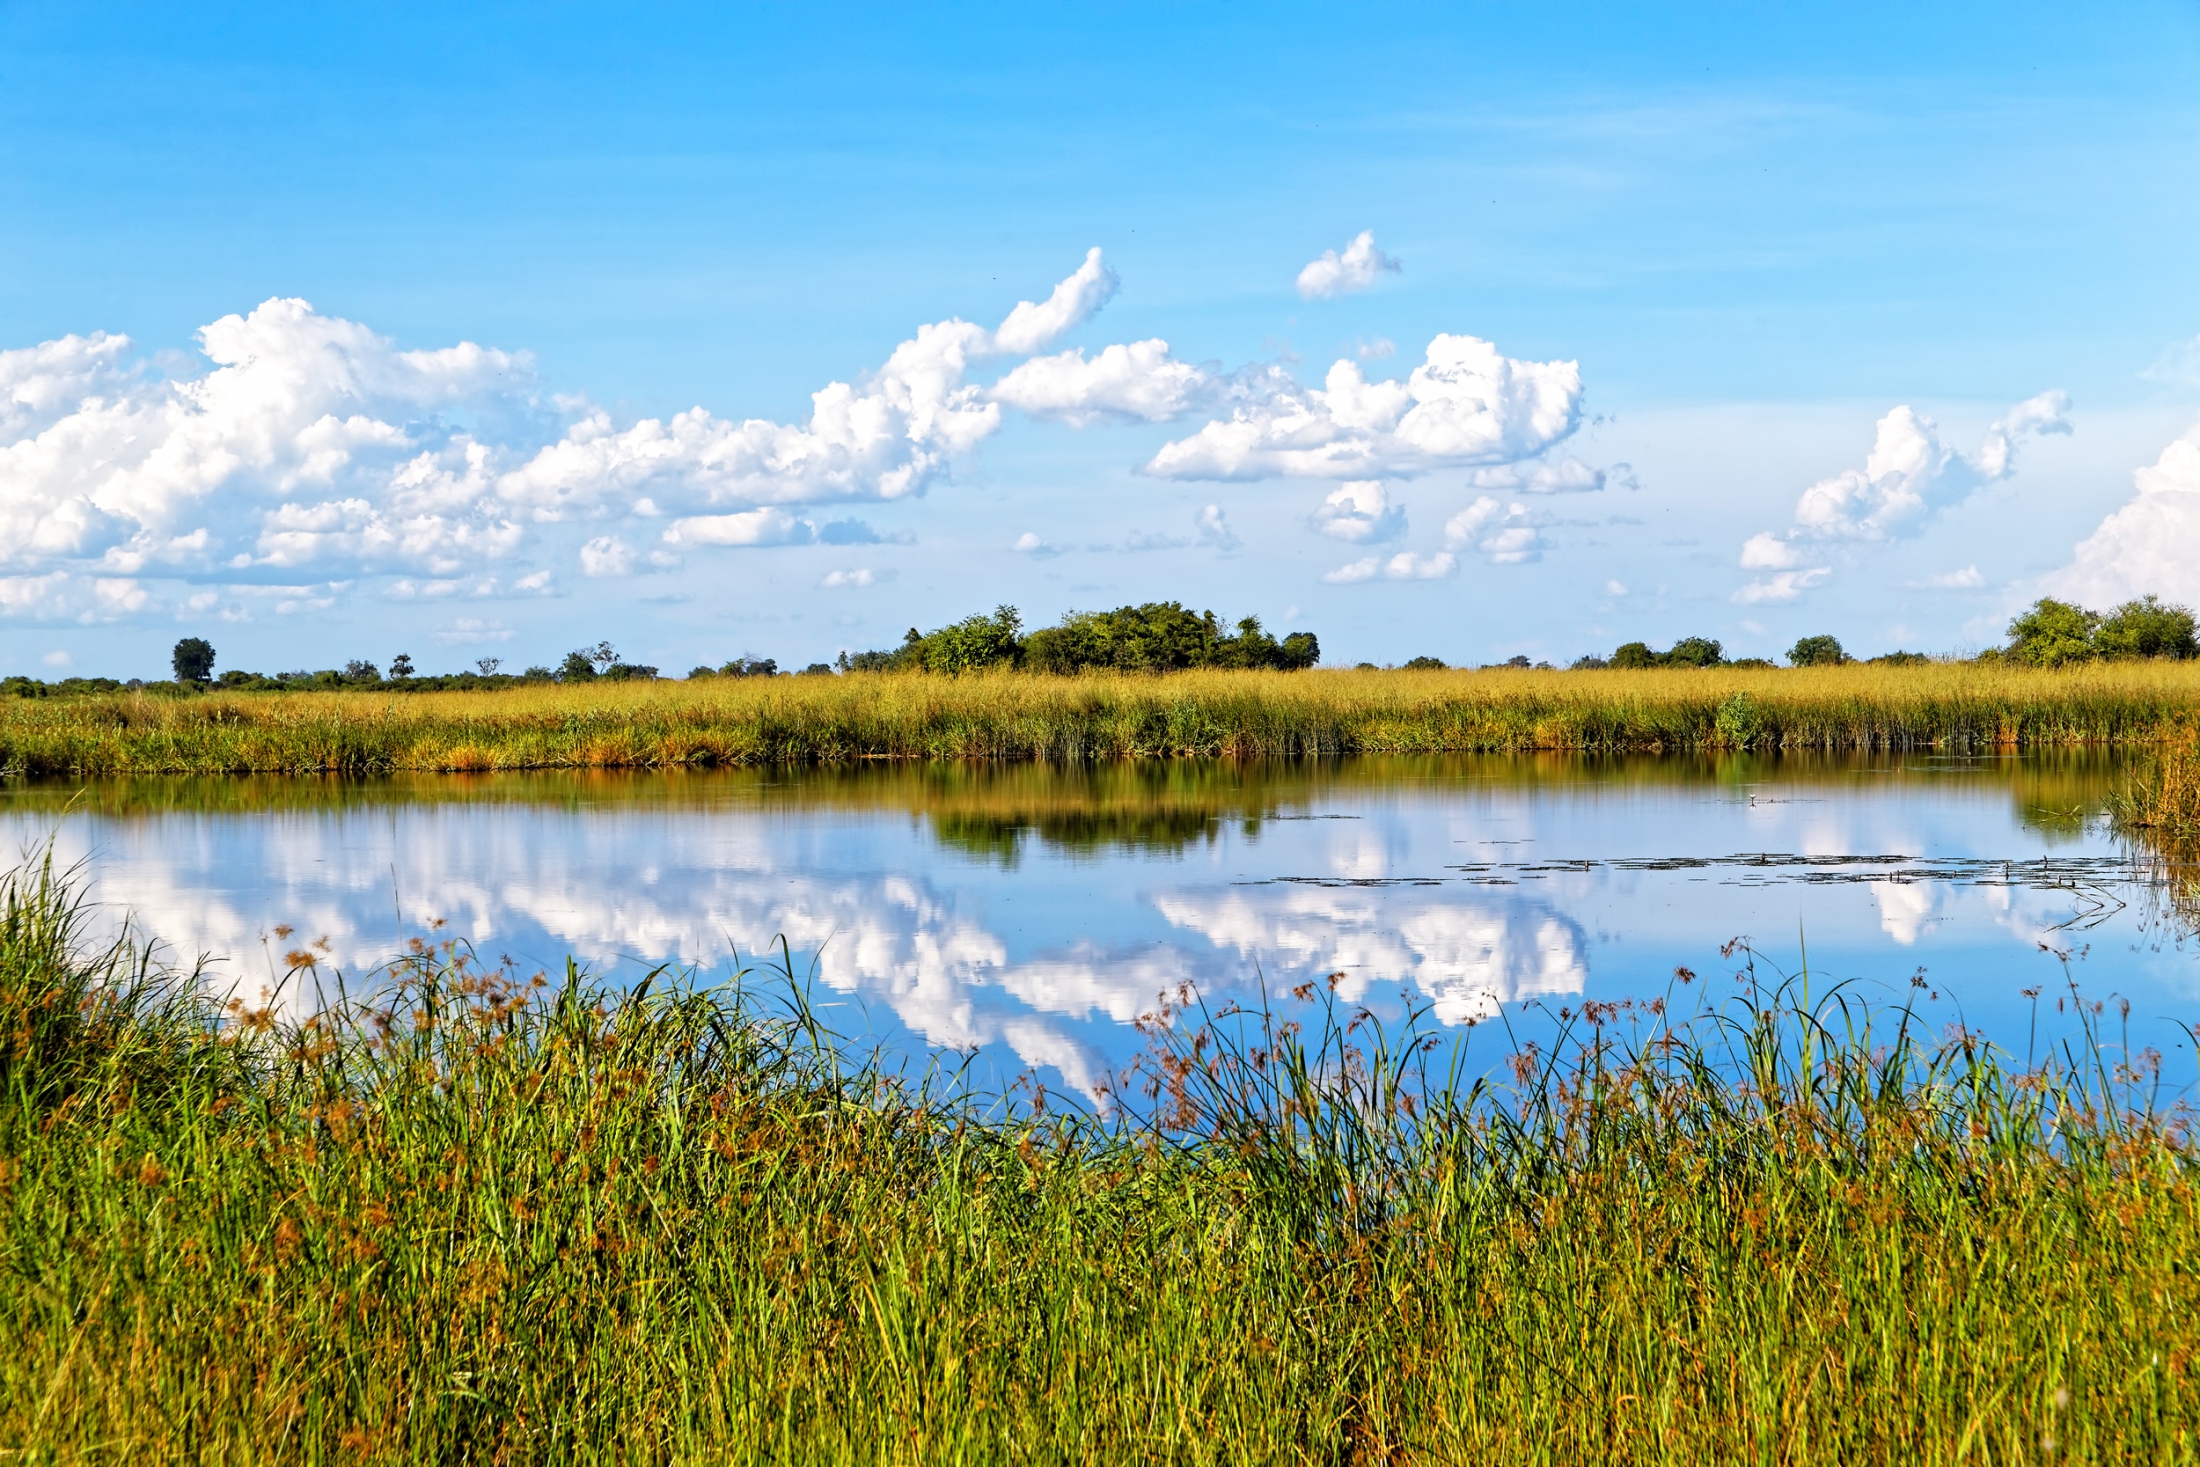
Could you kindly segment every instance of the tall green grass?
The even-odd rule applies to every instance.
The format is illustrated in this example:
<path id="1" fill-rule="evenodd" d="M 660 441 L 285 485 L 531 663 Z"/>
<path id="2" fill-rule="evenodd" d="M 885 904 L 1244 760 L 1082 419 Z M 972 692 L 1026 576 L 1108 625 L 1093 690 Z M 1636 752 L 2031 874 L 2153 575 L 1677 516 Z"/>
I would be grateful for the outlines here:
<path id="1" fill-rule="evenodd" d="M 339 1009 L 301 1024 L 211 1001 L 128 945 L 88 946 L 83 908 L 49 863 L 0 882 L 0 1440 L 11 1461 L 375 1462 L 1094 1461 L 2191 1461 L 2200 1452 L 2199 1211 L 2183 1085 L 2088 1007 L 2070 1042 L 2020 1065 L 1966 1035 L 1926 1036 L 1911 1016 L 1768 975 L 1741 951 L 1731 999 L 1568 1010 L 1559 1041 L 1516 1048 L 1492 1074 L 1449 1068 L 1415 1023 L 1388 1033 L 1311 987 L 1278 1016 L 1157 1010 L 1151 1050 L 1106 1117 L 958 1096 L 935 1077 L 898 1075 L 823 1031 L 793 971 L 708 988 L 669 970 L 627 993 L 481 966 L 461 946 L 419 944 Z"/>
<path id="2" fill-rule="evenodd" d="M 1971 665 L 1570 672 L 1188 672 L 1162 676 L 977 674 L 954 678 L 907 674 L 520 687 L 504 691 L 428 693 L 219 693 L 184 699 L 136 694 L 0 701 L 0 770 L 21 776 L 716 766 L 896 759 L 1076 760 L 1160 756 L 1297 757 L 1360 753 L 1947 748 L 1969 750 L 2146 741 L 2200 704 L 2200 664 L 2118 662 L 2057 671 Z"/>

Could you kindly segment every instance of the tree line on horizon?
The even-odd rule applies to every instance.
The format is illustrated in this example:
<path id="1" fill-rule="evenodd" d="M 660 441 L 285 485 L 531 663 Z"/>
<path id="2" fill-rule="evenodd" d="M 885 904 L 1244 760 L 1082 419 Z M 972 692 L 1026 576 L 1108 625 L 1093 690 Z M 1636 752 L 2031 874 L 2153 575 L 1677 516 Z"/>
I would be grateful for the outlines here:
<path id="1" fill-rule="evenodd" d="M 923 633 L 912 626 L 899 647 L 841 654 L 837 663 L 812 662 L 796 676 L 909 671 L 940 675 L 1002 667 L 1065 675 L 1090 670 L 1171 671 L 1203 668 L 1297 670 L 1314 666 L 1321 658 L 1318 637 L 1307 631 L 1276 638 L 1252 615 L 1227 628 L 1215 614 L 1168 601 L 1065 614 L 1056 625 L 1025 633 L 1018 609 L 1005 605 Z M 262 674 L 234 668 L 215 676 L 216 650 L 204 638 L 179 639 L 171 654 L 172 682 L 78 676 L 47 682 L 20 674 L 0 679 L 0 694 L 31 697 L 113 692 L 151 687 L 178 690 L 303 691 L 377 687 L 398 691 L 485 690 L 529 684 L 657 679 L 658 667 L 624 661 L 607 640 L 571 651 L 559 662 L 503 673 L 500 657 L 479 658 L 472 672 L 421 675 L 403 652 L 391 659 L 386 673 L 370 659 L 351 659 L 342 668 Z M 2009 622 L 2007 645 L 1987 649 L 1967 661 L 2047 668 L 2114 660 L 2190 660 L 2200 655 L 2194 611 L 2150 593 L 2103 612 L 2045 597 Z M 1682 637 L 1662 652 L 1639 640 L 1572 662 L 1572 670 L 1671 668 L 1772 668 L 1778 664 L 1763 658 L 1728 659 L 1718 638 Z M 1792 668 L 1961 661 L 1901 650 L 1868 658 L 1853 658 L 1831 633 L 1801 637 L 1784 656 Z M 783 676 L 775 659 L 743 655 L 716 667 L 696 666 L 688 678 Z M 1447 670 L 1450 665 L 1431 655 L 1401 663 L 1405 670 Z M 1489 667 L 1552 670 L 1521 655 Z"/>

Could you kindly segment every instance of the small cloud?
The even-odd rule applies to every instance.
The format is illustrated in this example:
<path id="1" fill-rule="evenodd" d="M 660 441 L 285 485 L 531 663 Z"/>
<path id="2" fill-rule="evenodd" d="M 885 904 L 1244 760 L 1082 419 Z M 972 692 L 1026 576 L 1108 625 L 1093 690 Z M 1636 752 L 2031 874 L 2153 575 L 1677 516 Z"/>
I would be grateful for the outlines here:
<path id="1" fill-rule="evenodd" d="M 1421 556 L 1408 552 L 1399 552 L 1386 562 L 1383 573 L 1389 579 L 1437 579 L 1450 576 L 1456 568 L 1456 557 L 1448 551 L 1429 556 Z"/>
<path id="2" fill-rule="evenodd" d="M 665 551 L 655 551 L 645 555 L 616 537 L 602 536 L 589 541 L 580 549 L 579 556 L 584 575 L 591 577 L 612 577 L 676 569 L 681 563 L 679 556 Z"/>
<path id="3" fill-rule="evenodd" d="M 1035 558 L 1050 558 L 1064 553 L 1061 548 L 1047 542 L 1034 532 L 1026 532 L 1017 539 L 1012 548 L 1015 553 L 1031 555 Z"/>
<path id="4" fill-rule="evenodd" d="M 1322 579 L 1329 584 L 1353 584 L 1381 577 L 1396 580 L 1423 580 L 1438 579 L 1450 576 L 1456 569 L 1456 557 L 1448 551 L 1424 557 L 1408 552 L 1400 552 L 1386 559 L 1372 556 L 1350 563 L 1324 575 Z"/>
<path id="5" fill-rule="evenodd" d="M 70 666 L 73 662 L 73 657 L 67 650 L 57 649 L 43 655 L 41 661 L 45 666 L 58 669 Z"/>
<path id="6" fill-rule="evenodd" d="M 1305 299 L 1327 298 L 1369 289 L 1386 273 L 1398 273 L 1403 265 L 1377 247 L 1371 230 L 1360 232 L 1341 253 L 1330 249 L 1301 269 L 1296 283 L 1299 294 Z"/>
<path id="7" fill-rule="evenodd" d="M 827 522 L 817 529 L 817 540 L 828 545 L 879 544 L 882 536 L 866 522 L 852 518 Z"/>
<path id="8" fill-rule="evenodd" d="M 1916 589 L 1953 589 L 1966 590 L 1983 588 L 1986 584 L 1985 578 L 1974 564 L 1958 570 L 1910 582 L 1910 587 Z"/>
<path id="9" fill-rule="evenodd" d="M 664 533 L 665 543 L 738 547 L 753 547 L 809 544 L 819 538 L 815 525 L 774 506 L 721 515 L 688 517 L 676 521 Z"/>
<path id="10" fill-rule="evenodd" d="M 629 575 L 635 567 L 636 553 L 633 547 L 614 537 L 605 536 L 588 541 L 580 550 L 579 557 L 584 575 L 591 577 L 608 577 Z"/>
<path id="11" fill-rule="evenodd" d="M 1744 605 L 1786 602 L 1796 600 L 1805 592 L 1826 580 L 1831 574 L 1830 567 L 1817 567 L 1803 570 L 1789 570 L 1751 582 L 1734 593 L 1733 600 Z"/>
<path id="12" fill-rule="evenodd" d="M 1614 474 L 1625 474 L 1624 487 L 1635 488 L 1629 466 L 1623 463 L 1610 470 L 1597 469 L 1571 455 L 1556 462 L 1533 461 L 1476 470 L 1468 478 L 1473 488 L 1505 493 L 1551 494 L 1599 491 L 1606 487 Z"/>
<path id="13" fill-rule="evenodd" d="M 1377 543 L 1398 538 L 1407 529 L 1403 508 L 1389 505 L 1383 484 L 1379 480 L 1348 481 L 1330 493 L 1311 518 L 1312 527 L 1323 535 L 1356 543 Z"/>
<path id="14" fill-rule="evenodd" d="M 516 580 L 513 584 L 513 589 L 518 592 L 534 594 L 549 594 L 552 589 L 552 576 L 548 569 L 533 572 Z"/>
<path id="15" fill-rule="evenodd" d="M 1171 536 L 1157 532 L 1134 531 L 1127 534 L 1120 548 L 1128 553 L 1185 548 L 1194 542 L 1184 538 Z"/>
<path id="16" fill-rule="evenodd" d="M 1234 551 L 1240 547 L 1241 541 L 1228 522 L 1225 512 L 1219 504 L 1211 503 L 1202 507 L 1193 518 L 1199 541 L 1203 546 L 1223 552 Z"/>
<path id="17" fill-rule="evenodd" d="M 1455 549 L 1474 546 L 1494 564 L 1522 564 L 1539 560 L 1542 547 L 1538 531 L 1525 505 L 1516 502 L 1509 506 L 1486 494 L 1448 520 L 1445 529 L 1446 544 Z"/>
<path id="18" fill-rule="evenodd" d="M 1355 352 L 1362 361 L 1392 358 L 1396 351 L 1395 343 L 1388 338 L 1377 337 L 1359 344 Z"/>
<path id="19" fill-rule="evenodd" d="M 1793 567 L 1800 562 L 1800 554 L 1791 537 L 1783 536 L 1768 531 L 1756 534 L 1745 542 L 1739 558 L 1740 567 L 1747 569 L 1780 569 Z"/>
<path id="20" fill-rule="evenodd" d="M 1628 588 L 1617 579 L 1610 579 L 1605 583 L 1604 594 L 1613 597 L 1623 597 L 1629 594 Z"/>
<path id="21" fill-rule="evenodd" d="M 515 636 L 515 631 L 498 620 L 487 620 L 475 618 L 458 618 L 446 626 L 431 633 L 434 639 L 447 645 L 462 645 L 507 642 Z"/>
<path id="22" fill-rule="evenodd" d="M 820 587 L 828 589 L 862 588 L 886 583 L 896 578 L 893 569 L 882 570 L 865 567 L 832 570 L 819 581 Z"/>
<path id="23" fill-rule="evenodd" d="M 2156 361 L 2139 374 L 2143 379 L 2167 386 L 2182 387 L 2200 386 L 2200 335 L 2169 346 Z"/>

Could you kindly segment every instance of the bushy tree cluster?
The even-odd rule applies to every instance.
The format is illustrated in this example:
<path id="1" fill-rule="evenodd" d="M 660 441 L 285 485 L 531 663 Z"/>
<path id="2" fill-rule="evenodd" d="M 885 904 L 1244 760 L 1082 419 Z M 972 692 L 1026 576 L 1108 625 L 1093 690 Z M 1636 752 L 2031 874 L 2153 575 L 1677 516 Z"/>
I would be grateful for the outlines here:
<path id="1" fill-rule="evenodd" d="M 1591 656 L 1580 659 L 1572 665 L 1577 669 L 1596 668 L 1632 669 L 1675 667 L 1703 668 L 1726 665 L 1722 643 L 1714 638 L 1688 637 L 1679 640 L 1662 653 L 1639 641 L 1622 644 L 1607 658 Z"/>
<path id="2" fill-rule="evenodd" d="M 592 646 L 580 648 L 568 653 L 554 673 L 560 683 L 588 682 L 601 679 L 614 681 L 654 679 L 659 674 L 656 666 L 627 663 L 621 660 L 612 645 L 606 640 Z"/>
<path id="3" fill-rule="evenodd" d="M 1024 634 L 1018 609 L 1003 605 L 990 615 L 975 615 L 925 634 L 911 627 L 900 648 L 841 655 L 842 671 L 914 670 L 951 675 L 986 667 L 1005 666 L 1066 675 L 1092 669 L 1159 672 L 1199 668 L 1255 668 L 1295 670 L 1313 666 L 1321 654 L 1316 636 L 1301 631 L 1277 640 L 1253 617 L 1243 618 L 1229 631 L 1212 611 L 1195 612 L 1174 601 L 1122 606 L 1111 611 L 1068 613 L 1057 625 Z"/>
<path id="4" fill-rule="evenodd" d="M 2099 659 L 2189 659 L 2200 653 L 2193 610 L 2165 602 L 2150 593 L 2105 614 L 2050 598 L 2042 598 L 2009 624 L 2010 644 L 2000 655 L 2030 666 L 2050 668 Z"/>

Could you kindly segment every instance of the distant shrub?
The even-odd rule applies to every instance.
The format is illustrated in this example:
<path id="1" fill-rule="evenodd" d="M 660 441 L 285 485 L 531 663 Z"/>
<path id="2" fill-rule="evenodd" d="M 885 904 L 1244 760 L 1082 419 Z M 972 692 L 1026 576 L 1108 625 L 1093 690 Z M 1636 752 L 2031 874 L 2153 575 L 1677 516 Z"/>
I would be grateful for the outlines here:
<path id="1" fill-rule="evenodd" d="M 1723 664 L 1727 668 L 1749 670 L 1774 668 L 1778 665 L 1768 659 L 1755 657 L 1730 660 Z"/>
<path id="2" fill-rule="evenodd" d="M 1601 670 L 1609 668 L 1613 665 L 1609 659 L 1592 654 L 1577 658 L 1571 665 L 1572 670 Z"/>
<path id="3" fill-rule="evenodd" d="M 1800 638 L 1789 651 L 1786 658 L 1793 667 L 1806 667 L 1841 665 L 1851 660 L 1836 637 L 1824 634 Z"/>
<path id="4" fill-rule="evenodd" d="M 1885 666 L 1908 666 L 1928 664 L 1934 660 L 1926 654 L 1904 651 L 1896 651 L 1867 659 L 1870 665 Z"/>
<path id="5" fill-rule="evenodd" d="M 1447 664 L 1441 659 L 1431 656 L 1418 656 L 1404 663 L 1403 667 L 1408 670 L 1447 670 Z"/>
<path id="6" fill-rule="evenodd" d="M 824 662 L 814 662 L 805 666 L 799 675 L 806 676 L 829 676 L 834 675 L 835 670 L 832 664 Z"/>

